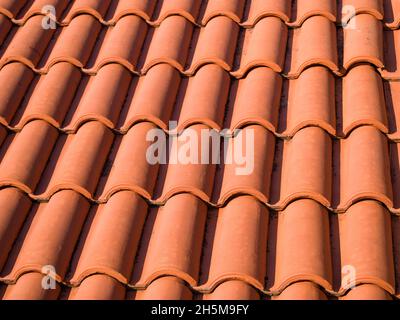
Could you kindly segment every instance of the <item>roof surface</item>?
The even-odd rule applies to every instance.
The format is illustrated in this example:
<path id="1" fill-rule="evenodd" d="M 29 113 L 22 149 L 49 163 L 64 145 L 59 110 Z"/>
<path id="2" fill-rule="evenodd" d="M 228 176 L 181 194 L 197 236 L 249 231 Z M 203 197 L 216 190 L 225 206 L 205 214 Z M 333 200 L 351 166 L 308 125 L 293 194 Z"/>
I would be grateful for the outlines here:
<path id="1" fill-rule="evenodd" d="M 246 0 L 40 0 L 32 1 L 0 0 L 0 296 L 4 299 L 360 299 L 392 299 L 399 295 L 400 209 L 400 161 L 399 154 L 400 80 L 400 1 L 396 0 Z M 189 129 L 241 129 L 254 132 L 254 169 L 250 175 L 236 175 L 232 164 L 150 164 L 146 157 L 148 131 L 159 128 L 167 131 L 169 120 L 176 120 L 181 133 Z M 43 266 L 54 266 L 57 283 L 54 290 L 43 290 Z M 52 22 L 42 11 L 44 5 L 55 6 L 56 28 L 43 28 L 43 21 Z"/>

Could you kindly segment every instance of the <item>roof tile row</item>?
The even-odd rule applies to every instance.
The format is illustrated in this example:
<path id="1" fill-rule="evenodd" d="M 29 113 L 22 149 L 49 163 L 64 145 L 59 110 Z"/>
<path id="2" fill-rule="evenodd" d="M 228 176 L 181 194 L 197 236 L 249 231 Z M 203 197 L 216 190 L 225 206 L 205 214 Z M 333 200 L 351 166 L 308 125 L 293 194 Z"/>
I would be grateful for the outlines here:
<path id="1" fill-rule="evenodd" d="M 292 6 L 290 0 L 253 0 L 249 1 L 235 0 L 192 1 L 188 0 L 167 1 L 161 0 L 121 0 L 117 2 L 92 0 L 78 0 L 68 4 L 68 0 L 38 0 L 30 4 L 22 1 L 2 0 L 0 4 L 0 13 L 11 20 L 14 24 L 23 25 L 31 18 L 36 15 L 45 15 L 49 12 L 42 7 L 50 5 L 56 9 L 55 18 L 60 26 L 68 26 L 76 16 L 88 13 L 105 25 L 113 26 L 121 19 L 128 15 L 138 16 L 152 26 L 158 26 L 167 18 L 174 15 L 182 16 L 196 26 L 206 26 L 214 17 L 225 16 L 241 26 L 248 28 L 253 27 L 261 18 L 273 16 L 279 18 L 290 27 L 300 27 L 308 18 L 318 15 L 323 16 L 334 22 L 346 23 L 353 15 L 366 13 L 374 16 L 379 20 L 383 20 L 387 28 L 398 29 L 400 21 L 400 7 L 396 1 L 364 0 L 346 0 L 337 2 L 333 0 L 323 0 L 316 2 L 305 0 L 296 0 Z"/>
<path id="2" fill-rule="evenodd" d="M 235 77 L 242 78 L 254 67 L 265 66 L 290 78 L 298 78 L 305 69 L 314 65 L 324 65 L 337 75 L 342 76 L 358 63 L 372 63 L 386 79 L 399 79 L 396 51 L 400 31 L 384 31 L 376 18 L 368 14 L 362 14 L 355 17 L 357 29 L 348 28 L 344 29 L 343 51 L 343 61 L 339 63 L 337 32 L 334 24 L 324 17 L 316 16 L 307 20 L 302 27 L 291 32 L 288 40 L 290 48 L 285 62 L 285 54 L 288 35 L 287 29 L 279 19 L 272 17 L 263 18 L 254 28 L 240 32 L 238 27 L 226 17 L 216 17 L 204 28 L 194 30 L 190 23 L 182 17 L 176 16 L 169 17 L 159 28 L 149 30 L 148 26 L 135 16 L 128 16 L 106 32 L 102 32 L 101 24 L 89 15 L 82 15 L 74 19 L 72 23 L 61 32 L 42 29 L 42 17 L 33 17 L 13 35 L 7 39 L 0 54 L 0 68 L 14 61 L 22 62 L 37 73 L 48 73 L 53 66 L 60 62 L 68 62 L 82 69 L 83 72 L 93 75 L 98 73 L 103 66 L 110 63 L 119 63 L 130 71 L 140 75 L 147 74 L 151 68 L 160 63 L 168 63 L 185 75 L 192 76 L 205 64 L 215 64 L 228 71 Z M 96 35 L 100 38 L 96 44 Z M 384 56 L 384 43 L 386 48 Z"/>

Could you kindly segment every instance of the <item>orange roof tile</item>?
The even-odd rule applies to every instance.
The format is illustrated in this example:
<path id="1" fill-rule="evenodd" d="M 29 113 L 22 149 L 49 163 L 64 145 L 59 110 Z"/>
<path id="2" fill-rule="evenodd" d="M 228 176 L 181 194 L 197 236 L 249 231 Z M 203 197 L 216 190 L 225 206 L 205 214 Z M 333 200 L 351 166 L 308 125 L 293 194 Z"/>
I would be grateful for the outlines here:
<path id="1" fill-rule="evenodd" d="M 400 299 L 400 197 L 399 123 L 400 119 L 400 5 L 398 0 L 207 0 L 38 0 L 32 1 L 0 0 L 0 298 L 10 299 Z M 152 143 L 146 137 L 155 129 L 162 129 L 179 149 L 173 135 L 194 132 L 199 140 L 203 130 L 229 131 L 229 150 L 241 139 L 236 130 L 254 134 L 253 168 L 249 174 L 239 176 L 237 163 L 150 163 L 146 155 Z M 54 267 L 56 286 L 51 291 L 42 287 L 47 265 Z M 55 18 L 55 28 L 43 28 L 43 21 Z M 176 121 L 177 129 L 169 127 L 169 121 Z"/>

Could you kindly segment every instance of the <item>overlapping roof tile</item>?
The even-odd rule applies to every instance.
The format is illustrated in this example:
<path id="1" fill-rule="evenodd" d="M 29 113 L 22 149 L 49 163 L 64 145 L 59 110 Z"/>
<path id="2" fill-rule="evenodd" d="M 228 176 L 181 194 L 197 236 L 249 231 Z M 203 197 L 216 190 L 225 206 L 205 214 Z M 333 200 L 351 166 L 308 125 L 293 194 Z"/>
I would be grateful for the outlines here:
<path id="1" fill-rule="evenodd" d="M 400 191 L 399 121 L 400 117 L 399 56 L 400 3 L 396 0 L 207 0 L 28 0 L 24 1 L 0 0 L 0 298 L 8 299 L 399 299 Z M 254 134 L 253 170 L 248 175 L 237 175 L 238 164 L 149 163 L 146 153 L 151 145 L 147 135 L 157 128 L 166 133 L 173 148 L 180 142 L 172 138 L 192 130 L 200 140 L 202 130 L 227 134 L 230 149 L 239 138 L 237 131 Z M 41 287 L 46 265 L 54 268 L 56 287 L 50 291 Z M 54 22 L 54 28 L 45 28 L 42 21 Z"/>

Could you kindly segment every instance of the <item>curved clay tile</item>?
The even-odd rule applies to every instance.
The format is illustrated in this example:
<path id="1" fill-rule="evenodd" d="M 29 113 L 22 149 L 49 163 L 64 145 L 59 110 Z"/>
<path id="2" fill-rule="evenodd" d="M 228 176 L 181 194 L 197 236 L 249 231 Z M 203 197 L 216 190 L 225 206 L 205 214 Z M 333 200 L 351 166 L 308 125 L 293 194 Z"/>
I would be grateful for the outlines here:
<path id="1" fill-rule="evenodd" d="M 295 12 L 295 16 L 291 16 L 293 21 L 288 25 L 296 27 L 302 27 L 303 23 L 308 19 L 315 16 L 321 16 L 331 21 L 332 22 L 336 22 L 336 14 L 337 6 L 336 1 L 332 0 L 309 1 L 307 0 L 297 0 Z"/>
<path id="2" fill-rule="evenodd" d="M 134 125 L 142 121 L 149 121 L 153 123 L 164 130 L 168 130 L 168 123 L 171 118 L 172 113 L 181 82 L 180 73 L 174 68 L 168 64 L 159 64 L 150 69 L 146 75 L 140 78 L 136 86 L 127 99 L 129 102 L 127 114 L 122 124 L 121 131 L 126 132 Z"/>
<path id="3" fill-rule="evenodd" d="M 375 201 L 362 201 L 350 207 L 344 215 L 340 215 L 338 219 L 339 223 L 340 237 L 340 248 L 342 270 L 347 266 L 354 268 L 355 284 L 366 283 L 375 284 L 393 295 L 395 292 L 395 285 L 391 225 L 391 220 L 389 212 L 380 204 Z M 344 274 L 342 272 L 342 288 L 347 286 Z M 344 270 L 350 272 L 352 270 Z"/>
<path id="4" fill-rule="evenodd" d="M 250 196 L 241 196 L 230 201 L 225 208 L 219 209 L 216 223 L 215 232 L 207 234 L 212 240 L 212 247 L 205 248 L 205 252 L 209 255 L 209 265 L 204 266 L 203 270 L 207 270 L 207 277 L 202 280 L 202 285 L 196 290 L 205 291 L 214 290 L 223 284 L 234 280 L 238 280 L 262 290 L 264 286 L 264 279 L 266 275 L 266 264 L 267 242 L 268 220 L 269 217 L 268 210 L 254 198 Z M 231 243 L 228 248 L 225 243 Z M 239 224 L 242 228 L 236 228 Z M 204 240 L 208 243 L 208 237 Z"/>
<path id="5" fill-rule="evenodd" d="M 65 24 L 70 24 L 74 18 L 79 15 L 86 14 L 91 16 L 100 22 L 107 11 L 112 1 L 110 0 L 76 0 L 65 15 L 63 22 Z"/>
<path id="6" fill-rule="evenodd" d="M 32 210 L 29 223 L 25 224 L 10 255 L 7 266 L 2 270 L 2 281 L 6 280 L 10 282 L 16 282 L 25 273 L 29 273 L 34 272 L 39 274 L 43 272 L 42 268 L 47 265 L 51 265 L 55 267 L 57 281 L 63 280 L 68 269 L 72 255 L 90 206 L 85 198 L 73 191 L 65 190 L 54 195 L 48 203 L 41 204 Z"/>
<path id="7" fill-rule="evenodd" d="M 191 37 L 193 30 L 193 25 L 181 16 L 173 16 L 168 18 L 159 26 L 161 27 L 155 29 L 151 39 L 143 67 L 141 71 L 146 74 L 152 66 L 162 63 L 167 63 L 174 67 L 179 71 L 183 72 L 187 58 Z"/>
<path id="8" fill-rule="evenodd" d="M 192 158 L 184 160 L 177 158 L 182 154 L 183 150 L 182 145 L 187 144 L 187 138 L 183 139 L 175 139 L 172 143 L 171 151 L 169 159 L 169 163 L 166 167 L 166 175 L 165 180 L 162 186 L 162 196 L 155 202 L 158 204 L 163 204 L 172 197 L 177 194 L 184 193 L 189 193 L 201 199 L 206 202 L 210 202 L 212 190 L 214 174 L 216 168 L 216 164 L 208 164 L 200 161 L 201 159 L 195 155 L 195 147 L 197 147 L 197 156 L 201 155 L 201 148 L 206 147 L 201 143 L 202 135 L 201 130 L 210 130 L 208 126 L 201 124 L 197 124 L 183 130 L 197 139 L 188 138 L 192 140 L 190 146 L 194 146 L 191 151 L 193 156 L 194 162 Z M 197 143 L 193 143 L 193 141 L 197 141 Z"/>
<path id="9" fill-rule="evenodd" d="M 282 158 L 282 165 L 280 183 L 280 196 L 279 201 L 273 206 L 279 209 L 283 208 L 291 202 L 299 198 L 310 198 L 329 208 L 331 200 L 332 176 L 332 142 L 330 136 L 322 129 L 313 127 L 309 127 L 300 131 L 290 140 L 284 142 L 284 146 Z M 310 166 L 314 169 L 309 171 Z"/>
<path id="10" fill-rule="evenodd" d="M 355 129 L 345 140 L 341 140 L 340 193 L 340 204 L 338 208 L 339 211 L 346 210 L 354 203 L 363 199 L 374 199 L 380 201 L 389 208 L 393 208 L 391 182 L 389 168 L 388 146 L 387 139 L 378 129 L 369 126 L 366 126 Z"/>
<path id="11" fill-rule="evenodd" d="M 117 63 L 122 65 L 132 72 L 136 72 L 138 61 L 145 38 L 148 30 L 148 26 L 141 19 L 136 16 L 127 16 L 122 18 L 115 27 L 109 28 L 104 38 L 93 66 L 86 71 L 96 74 L 98 73 L 100 68 L 107 64 L 113 63 Z"/>
<path id="12" fill-rule="evenodd" d="M 98 121 L 113 129 L 116 125 L 128 91 L 131 80 L 131 73 L 119 64 L 111 64 L 103 67 L 99 72 L 96 77 L 91 77 L 80 100 L 76 110 L 71 118 L 65 121 L 64 129 L 69 131 L 76 132 L 79 127 L 84 123 L 93 120 Z"/>
<path id="13" fill-rule="evenodd" d="M 29 212 L 32 203 L 27 196 L 16 188 L 9 188 L 0 190 L 0 202 L 3 204 L 0 213 L 0 241 L 2 244 L 2 249 L 0 252 L 0 269 L 3 269 L 9 253 L 15 240 L 17 239 L 19 232 Z"/>
<path id="14" fill-rule="evenodd" d="M 32 94 L 22 115 L 20 115 L 18 120 L 13 120 L 18 123 L 15 127 L 22 130 L 25 125 L 30 122 L 38 119 L 47 121 L 50 124 L 57 128 L 61 128 L 65 117 L 72 103 L 82 77 L 82 74 L 78 68 L 66 62 L 58 64 L 51 68 L 48 74 L 41 76 Z"/>
<path id="15" fill-rule="evenodd" d="M 342 2 L 343 14 L 350 10 L 350 9 L 346 10 L 347 8 L 351 8 L 351 12 L 353 14 L 355 13 L 356 15 L 363 14 L 369 14 L 373 16 L 377 19 L 379 20 L 383 20 L 384 15 L 382 14 L 384 13 L 383 2 L 387 2 L 388 1 L 376 0 L 343 0 Z M 390 1 L 393 2 L 397 2 L 395 1 Z"/>
<path id="16" fill-rule="evenodd" d="M 291 5 L 290 0 L 252 0 L 247 18 L 242 24 L 243 26 L 248 27 L 252 27 L 256 25 L 262 18 L 272 16 L 279 18 L 284 22 L 287 23 L 289 22 L 291 14 Z"/>
<path id="17" fill-rule="evenodd" d="M 269 192 L 274 154 L 275 144 L 275 138 L 273 134 L 263 127 L 257 125 L 253 125 L 245 128 L 240 132 L 241 136 L 237 136 L 229 139 L 228 155 L 235 154 L 233 161 L 225 163 L 223 169 L 221 188 L 219 193 L 218 204 L 222 205 L 227 203 L 234 197 L 238 195 L 245 194 L 250 195 L 262 202 L 267 203 L 269 198 Z M 236 156 L 237 151 L 241 156 L 248 152 L 253 152 L 246 155 L 247 160 L 252 157 L 251 162 L 243 163 Z M 248 144 L 249 138 L 254 140 L 249 146 Z"/>
<path id="18" fill-rule="evenodd" d="M 308 126 L 314 126 L 322 128 L 332 135 L 336 135 L 335 92 L 335 79 L 331 72 L 326 68 L 318 66 L 313 66 L 302 73 L 298 79 L 290 80 L 289 84 L 287 112 L 286 120 L 284 122 L 283 135 L 292 137 L 300 130 Z"/>
<path id="19" fill-rule="evenodd" d="M 2 299 L 7 300 L 53 300 L 57 299 L 61 291 L 60 285 L 56 284 L 56 290 L 46 290 L 42 288 L 43 275 L 39 273 L 27 273 L 22 275 L 17 281 L 15 285 L 10 285 L 6 288 Z"/>
<path id="20" fill-rule="evenodd" d="M 250 124 L 259 124 L 274 133 L 277 131 L 278 119 L 278 114 L 282 88 L 282 78 L 275 72 L 268 68 L 255 68 L 249 72 L 245 78 L 238 80 L 237 89 L 235 86 L 235 99 L 232 103 L 232 116 L 228 127 L 233 131 L 241 128 Z"/>
<path id="21" fill-rule="evenodd" d="M 149 22 L 153 14 L 157 1 L 139 0 L 119 0 L 114 10 L 112 19 L 108 21 L 111 24 L 118 22 L 122 17 L 130 15 L 136 15 Z M 113 4 L 111 4 L 111 8 L 113 8 Z M 171 1 L 166 1 L 169 2 Z"/>
<path id="22" fill-rule="evenodd" d="M 147 229 L 144 235 L 148 240 L 148 244 L 139 251 L 138 259 L 143 260 L 143 266 L 137 265 L 134 278 L 139 278 L 139 280 L 134 282 L 136 288 L 146 288 L 160 276 L 174 276 L 193 286 L 197 284 L 204 233 L 207 211 L 207 207 L 202 201 L 190 194 L 180 194 L 173 197 L 162 207 L 157 208 L 151 213 L 153 224 L 151 230 Z"/>
<path id="23" fill-rule="evenodd" d="M 173 15 L 177 15 L 182 16 L 195 25 L 198 20 L 199 11 L 203 1 L 199 0 L 178 0 L 176 1 L 163 1 L 160 8 L 158 13 L 153 18 L 151 24 L 154 25 L 159 25 L 168 17 Z"/>
<path id="24" fill-rule="evenodd" d="M 278 214 L 278 219 L 274 276 L 271 280 L 271 291 L 280 293 L 298 281 L 311 281 L 328 290 L 332 290 L 332 277 L 330 248 L 329 227 L 329 214 L 325 208 L 313 200 L 304 199 L 295 201 L 288 206 L 284 211 Z M 316 293 L 309 289 L 310 294 Z"/>
<path id="25" fill-rule="evenodd" d="M 25 93 L 28 89 L 31 82 L 34 78 L 34 74 L 33 71 L 23 64 L 19 63 L 11 63 L 0 69 L 0 82 L 2 85 L 2 90 L 0 90 L 0 123 L 6 126 L 10 123 L 24 97 Z"/>
<path id="26" fill-rule="evenodd" d="M 79 287 L 71 288 L 69 293 L 67 297 L 69 301 L 70 300 L 121 300 L 125 299 L 126 287 L 122 284 L 113 278 L 107 275 L 101 274 L 93 274 L 83 280 Z"/>
<path id="27" fill-rule="evenodd" d="M 346 295 L 340 298 L 342 300 L 391 300 L 393 299 L 391 295 L 386 291 L 377 285 L 373 284 L 364 284 L 357 286 L 349 291 Z"/>
<path id="28" fill-rule="evenodd" d="M 204 16 L 202 18 L 202 24 L 207 25 L 213 17 L 224 16 L 228 18 L 236 23 L 241 23 L 243 13 L 245 5 L 245 1 L 239 0 L 207 0 L 205 6 Z"/>
<path id="29" fill-rule="evenodd" d="M 391 29 L 398 29 L 400 24 L 400 3 L 397 1 L 386 1 L 384 7 L 385 12 L 384 15 L 384 20 L 386 24 L 387 27 Z"/>
<path id="30" fill-rule="evenodd" d="M 128 293 L 128 298 L 131 297 L 137 300 L 185 300 L 192 299 L 193 295 L 190 289 L 185 282 L 178 278 L 174 276 L 164 276 L 154 280 L 145 290 L 139 290 L 134 293 Z"/>
<path id="31" fill-rule="evenodd" d="M 346 70 L 358 63 L 369 63 L 374 65 L 378 68 L 384 68 L 383 57 L 383 30 L 381 22 L 369 14 L 361 14 L 354 17 L 355 28 L 349 27 L 344 29 L 344 42 L 343 65 Z"/>
<path id="32" fill-rule="evenodd" d="M 371 65 L 360 65 L 351 69 L 347 75 L 343 78 L 342 123 L 344 136 L 346 136 L 353 130 L 359 126 L 364 125 L 373 125 L 384 133 L 388 133 L 388 127 L 385 100 L 384 95 L 382 78 Z"/>
<path id="33" fill-rule="evenodd" d="M 184 74 L 190 75 L 194 74 L 201 66 L 212 63 L 218 65 L 222 68 L 228 71 L 232 69 L 239 31 L 239 25 L 228 18 L 223 16 L 224 17 L 217 17 L 209 22 L 205 27 L 200 30 L 197 42 L 195 45 L 194 54 L 188 63 L 188 67 Z"/>
<path id="34" fill-rule="evenodd" d="M 100 205 L 93 209 L 91 223 L 86 226 L 82 232 L 83 236 L 76 251 L 74 262 L 70 272 L 73 276 L 68 280 L 72 285 L 81 287 L 90 278 L 99 273 L 106 275 L 123 284 L 127 284 L 129 280 L 133 267 L 138 246 L 145 220 L 148 207 L 145 201 L 137 194 L 130 192 L 121 192 L 111 197 L 107 204 Z M 114 241 L 108 241 L 111 237 Z"/>
<path id="35" fill-rule="evenodd" d="M 99 33 L 101 29 L 101 24 L 90 15 L 82 15 L 73 20 L 73 21 L 68 28 L 64 28 L 51 51 L 46 59 L 45 65 L 42 69 L 42 71 L 47 72 L 55 64 L 62 61 L 68 62 L 78 67 L 84 67 L 89 59 L 96 42 L 96 37 Z"/>
<path id="36" fill-rule="evenodd" d="M 0 125 L 0 146 L 1 146 L 3 142 L 4 142 L 6 138 L 8 133 L 6 128 Z M 0 119 L 0 123 L 1 125 L 1 121 Z"/>
<path id="37" fill-rule="evenodd" d="M 134 192 L 149 200 L 154 198 L 153 192 L 156 182 L 159 164 L 149 164 L 147 157 L 147 151 L 153 142 L 147 140 L 147 136 L 151 131 L 158 129 L 151 123 L 142 122 L 135 125 L 122 138 L 117 150 L 113 151 L 109 158 L 113 164 L 110 172 L 105 180 L 103 189 L 100 198 L 101 202 L 109 201 L 112 195 L 124 190 L 129 190 Z M 99 187 L 103 184 L 100 182 Z"/>
<path id="38" fill-rule="evenodd" d="M 222 283 L 217 286 L 211 293 L 203 294 L 202 297 L 203 300 L 260 300 L 260 295 L 257 289 L 247 283 L 240 280 L 229 280 Z"/>
<path id="39" fill-rule="evenodd" d="M 223 127 L 223 120 L 225 111 L 225 107 L 228 99 L 230 83 L 230 75 L 218 66 L 211 64 L 205 66 L 198 70 L 196 74 L 188 80 L 188 84 L 185 92 L 185 96 L 183 100 L 181 109 L 179 110 L 178 129 L 180 131 L 196 123 L 203 123 L 214 129 L 219 130 Z"/>
<path id="40" fill-rule="evenodd" d="M 381 71 L 383 78 L 384 78 L 390 81 L 396 81 L 400 79 L 400 63 L 396 53 L 400 51 L 400 30 L 393 31 L 384 31 L 385 51 L 385 70 Z"/>
<path id="41" fill-rule="evenodd" d="M 32 69 L 36 67 L 45 52 L 48 45 L 55 31 L 56 30 L 42 28 L 42 17 L 36 16 L 31 19 L 22 27 L 17 30 L 0 59 L 0 70 L 7 64 L 14 61 L 18 61 L 28 66 Z"/>
<path id="42" fill-rule="evenodd" d="M 280 19 L 273 17 L 261 19 L 254 28 L 245 31 L 244 41 L 241 56 L 237 70 L 231 74 L 237 77 L 241 77 L 251 69 L 260 66 L 266 66 L 277 72 L 281 72 L 283 68 L 286 48 L 287 36 L 287 28 Z"/>
<path id="43" fill-rule="evenodd" d="M 336 28 L 334 23 L 333 23 L 324 17 L 316 16 L 305 21 L 301 28 L 295 29 L 293 32 L 293 44 L 288 75 L 289 77 L 296 78 L 307 68 L 314 65 L 322 65 L 330 69 L 335 73 L 339 73 L 337 50 Z"/>
<path id="44" fill-rule="evenodd" d="M 61 190 L 67 189 L 71 189 L 83 195 L 88 199 L 92 199 L 106 159 L 111 147 L 114 136 L 109 129 L 99 122 L 89 122 L 80 127 L 76 134 L 69 135 L 65 142 L 61 140 L 49 161 L 48 169 L 44 174 L 44 178 L 34 198 L 49 198 Z"/>
<path id="45" fill-rule="evenodd" d="M 327 295 L 323 291 L 320 286 L 312 282 L 308 281 L 304 281 L 302 282 L 297 282 L 290 285 L 282 291 L 279 295 L 272 297 L 273 300 L 327 300 Z"/>
<path id="46" fill-rule="evenodd" d="M 58 133 L 56 129 L 48 123 L 44 121 L 33 121 L 26 125 L 23 130 L 15 135 L 13 143 L 10 146 L 0 164 L 0 186 L 14 186 L 27 193 L 33 193 L 45 168 L 49 157 L 58 137 Z"/>

